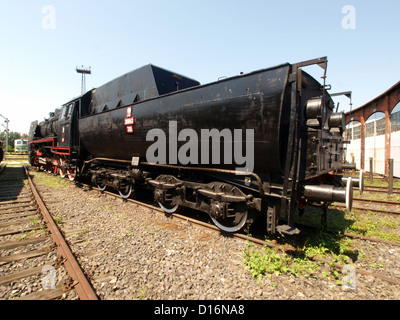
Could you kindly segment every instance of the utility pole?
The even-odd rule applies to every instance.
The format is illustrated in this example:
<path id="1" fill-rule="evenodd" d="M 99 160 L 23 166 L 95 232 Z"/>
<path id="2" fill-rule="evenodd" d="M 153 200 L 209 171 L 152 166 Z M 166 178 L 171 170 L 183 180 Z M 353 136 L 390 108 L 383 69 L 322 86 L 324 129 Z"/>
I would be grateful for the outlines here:
<path id="1" fill-rule="evenodd" d="M 1 117 L 5 119 L 6 126 L 3 125 L 4 128 L 5 126 L 6 130 L 6 147 L 5 154 L 9 153 L 8 152 L 8 136 L 9 132 L 8 125 L 10 121 L 9 120 L 9 119 L 0 114 Z"/>
<path id="2" fill-rule="evenodd" d="M 86 74 L 91 74 L 91 67 L 87 68 L 83 67 L 83 65 L 80 67 L 76 67 L 76 72 L 82 74 L 81 92 L 82 96 L 85 92 L 86 94 Z"/>

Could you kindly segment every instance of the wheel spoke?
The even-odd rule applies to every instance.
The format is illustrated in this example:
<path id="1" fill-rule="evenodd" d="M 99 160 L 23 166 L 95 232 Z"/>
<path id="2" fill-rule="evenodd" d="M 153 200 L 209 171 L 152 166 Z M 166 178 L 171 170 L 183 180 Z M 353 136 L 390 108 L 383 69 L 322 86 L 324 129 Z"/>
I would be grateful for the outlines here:
<path id="1" fill-rule="evenodd" d="M 66 172 L 64 171 L 62 166 L 64 165 L 64 161 L 61 157 L 60 159 L 59 168 L 59 172 L 61 177 L 64 178 L 66 177 Z"/>
<path id="2" fill-rule="evenodd" d="M 75 181 L 76 177 L 76 169 L 74 168 L 70 169 L 67 170 L 68 174 L 68 177 L 70 181 Z"/>

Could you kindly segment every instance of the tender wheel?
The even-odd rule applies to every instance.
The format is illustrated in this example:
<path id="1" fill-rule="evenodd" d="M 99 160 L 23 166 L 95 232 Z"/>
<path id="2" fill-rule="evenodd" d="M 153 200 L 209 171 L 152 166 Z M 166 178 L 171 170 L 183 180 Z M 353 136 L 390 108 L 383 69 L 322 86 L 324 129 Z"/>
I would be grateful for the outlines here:
<path id="1" fill-rule="evenodd" d="M 248 214 L 247 212 L 243 214 L 243 215 L 238 224 L 231 222 L 233 221 L 228 221 L 226 220 L 220 221 L 210 216 L 213 222 L 217 227 L 223 231 L 230 233 L 236 232 L 240 230 L 245 226 L 247 219 Z"/>
<path id="2" fill-rule="evenodd" d="M 106 184 L 102 185 L 103 184 L 97 184 L 97 188 L 102 192 L 105 191 L 106 187 Z"/>
<path id="3" fill-rule="evenodd" d="M 129 198 L 132 192 L 133 186 L 132 188 L 132 184 L 128 185 L 126 187 L 119 190 L 119 193 L 122 198 L 126 200 L 127 199 Z"/>
<path id="4" fill-rule="evenodd" d="M 248 214 L 248 210 L 237 210 L 234 214 L 224 217 L 218 217 L 220 209 L 218 205 L 212 207 L 213 212 L 210 213 L 210 216 L 214 224 L 221 230 L 225 232 L 231 233 L 236 232 L 242 229 L 245 225 L 247 221 Z"/>
<path id="5" fill-rule="evenodd" d="M 176 212 L 180 209 L 180 205 L 172 205 L 170 200 L 165 201 L 164 198 L 163 191 L 160 189 L 156 188 L 154 191 L 154 200 L 157 201 L 157 202 L 162 210 L 166 213 L 171 214 Z"/>
<path id="6" fill-rule="evenodd" d="M 174 206 L 159 202 L 158 203 L 159 205 L 162 210 L 166 213 L 171 214 L 176 212 L 179 211 L 180 207 L 180 205 L 176 205 Z"/>

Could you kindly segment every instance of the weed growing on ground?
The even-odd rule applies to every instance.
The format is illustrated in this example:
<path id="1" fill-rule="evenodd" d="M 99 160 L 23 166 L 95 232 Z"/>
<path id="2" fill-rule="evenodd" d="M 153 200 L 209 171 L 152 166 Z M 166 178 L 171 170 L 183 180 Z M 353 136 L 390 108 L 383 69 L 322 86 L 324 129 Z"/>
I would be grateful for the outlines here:
<path id="1" fill-rule="evenodd" d="M 37 184 L 42 184 L 50 188 L 57 189 L 62 189 L 67 187 L 71 185 L 70 184 L 66 179 L 62 179 L 60 176 L 56 176 L 43 172 L 31 172 L 31 173 L 34 177 L 34 182 Z"/>
<path id="2" fill-rule="evenodd" d="M 273 274 L 277 276 L 281 274 L 292 274 L 298 277 L 302 275 L 308 277 L 319 271 L 316 268 L 316 264 L 309 260 L 289 256 L 273 248 L 265 247 L 261 250 L 254 247 L 255 244 L 249 243 L 247 248 L 244 249 L 243 257 L 245 265 L 250 271 L 253 277 L 256 277 L 261 280 L 264 275 L 271 276 Z"/>
<path id="3" fill-rule="evenodd" d="M 302 276 L 306 277 L 317 277 L 338 278 L 339 274 L 333 264 L 336 263 L 346 264 L 357 259 L 359 254 L 358 251 L 352 249 L 350 245 L 351 240 L 339 235 L 332 235 L 321 231 L 313 235 L 309 235 L 306 241 L 295 250 L 285 253 L 269 247 L 257 248 L 252 243 L 248 242 L 248 246 L 244 249 L 243 256 L 244 266 L 249 269 L 253 277 L 261 279 L 265 276 L 271 277 L 272 275 L 289 274 L 298 277 Z M 320 262 L 312 261 L 313 256 L 327 259 L 331 261 L 329 267 Z"/>
<path id="4" fill-rule="evenodd" d="M 400 235 L 398 231 L 400 228 L 400 222 L 398 217 L 389 216 L 387 215 L 378 215 L 372 212 L 367 213 L 369 214 L 364 214 L 354 213 L 354 223 L 346 230 L 350 233 L 360 234 L 360 235 L 398 243 L 400 243 Z"/>
<path id="5" fill-rule="evenodd" d="M 53 219 L 56 223 L 58 225 L 62 224 L 63 218 L 61 215 L 56 215 L 58 216 L 53 216 Z"/>
<path id="6" fill-rule="evenodd" d="M 349 215 L 343 209 L 342 211 L 334 207 L 328 210 L 328 229 L 351 233 L 393 242 L 400 243 L 400 220 L 398 216 L 391 216 L 373 212 L 363 213 L 356 209 Z M 307 224 L 318 226 L 320 225 L 321 215 L 321 209 L 311 207 L 306 209 L 304 215 L 301 217 L 296 217 L 296 221 Z"/>

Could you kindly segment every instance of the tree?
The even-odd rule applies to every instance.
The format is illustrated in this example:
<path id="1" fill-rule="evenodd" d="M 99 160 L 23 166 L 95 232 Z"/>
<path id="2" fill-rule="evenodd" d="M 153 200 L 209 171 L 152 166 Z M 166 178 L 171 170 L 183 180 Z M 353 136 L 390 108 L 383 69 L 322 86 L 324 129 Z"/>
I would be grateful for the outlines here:
<path id="1" fill-rule="evenodd" d="M 23 139 L 25 135 L 26 137 L 26 134 L 22 135 L 20 133 L 11 131 L 13 132 L 9 132 L 8 137 L 8 152 L 13 152 L 14 150 L 14 143 L 16 139 L 21 139 L 21 135 Z M 6 132 L 4 131 L 0 133 L 0 140 L 4 142 L 3 143 L 4 149 L 6 145 L 5 140 L 6 142 Z"/>

